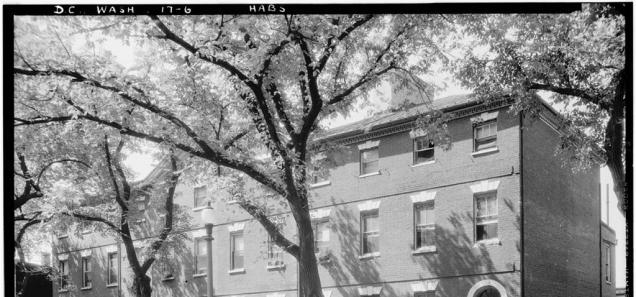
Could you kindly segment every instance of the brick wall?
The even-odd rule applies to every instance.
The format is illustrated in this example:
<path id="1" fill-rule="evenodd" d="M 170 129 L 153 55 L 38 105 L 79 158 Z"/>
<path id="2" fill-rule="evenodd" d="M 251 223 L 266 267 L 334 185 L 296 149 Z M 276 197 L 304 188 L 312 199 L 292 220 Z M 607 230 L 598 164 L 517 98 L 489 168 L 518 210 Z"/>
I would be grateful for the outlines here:
<path id="1" fill-rule="evenodd" d="M 382 296 L 411 296 L 411 284 L 428 279 L 439 279 L 438 296 L 464 296 L 480 280 L 496 280 L 505 287 L 508 296 L 520 296 L 519 165 L 519 140 L 518 119 L 501 109 L 498 119 L 498 152 L 480 156 L 472 156 L 472 125 L 469 118 L 456 119 L 448 125 L 453 143 L 450 151 L 435 148 L 436 163 L 412 167 L 412 141 L 406 132 L 380 138 L 380 175 L 359 178 L 359 153 L 356 144 L 349 145 L 349 149 L 334 157 L 339 163 L 331 170 L 330 185 L 312 190 L 312 208 L 330 207 L 331 234 L 329 247 L 334 255 L 330 263 L 321 264 L 319 270 L 323 286 L 331 292 L 331 297 L 358 297 L 357 288 L 362 285 L 383 284 Z M 217 198 L 212 206 L 216 209 L 213 247 L 215 296 L 247 295 L 263 297 L 270 292 L 286 291 L 286 297 L 293 297 L 296 293 L 296 263 L 290 255 L 284 255 L 285 270 L 267 271 L 266 244 L 267 237 L 262 227 L 237 207 Z M 177 250 L 173 260 L 179 268 L 174 280 L 163 282 L 156 266 L 152 268 L 154 296 L 201 296 L 205 294 L 205 278 L 193 276 L 193 238 L 201 227 L 198 211 L 190 211 L 193 206 L 193 184 L 180 184 L 177 189 L 176 203 L 189 213 L 193 231 L 185 231 L 189 236 Z M 492 245 L 475 245 L 474 233 L 473 194 L 469 186 L 484 180 L 498 181 L 498 232 L 501 243 Z M 437 252 L 413 255 L 413 204 L 410 197 L 422 191 L 436 191 L 435 205 Z M 379 212 L 380 228 L 380 256 L 373 259 L 359 260 L 360 229 L 358 204 L 369 200 L 380 200 Z M 235 222 L 245 222 L 245 273 L 229 275 L 229 235 L 228 226 Z M 116 295 L 116 290 L 96 286 L 91 292 L 79 291 L 64 293 L 70 296 Z M 132 281 L 125 257 L 122 261 L 123 278 L 122 296 L 129 296 L 128 290 Z M 294 240 L 295 226 L 292 219 L 287 215 L 285 233 Z M 94 273 L 105 275 L 105 268 L 95 264 Z M 151 230 L 138 236 L 150 236 L 157 232 Z M 275 210 L 276 202 L 271 201 L 271 208 L 276 212 L 285 210 Z M 99 247 L 93 254 L 106 254 Z M 78 271 L 80 267 L 71 265 L 71 271 Z M 79 272 L 72 279 L 82 279 Z M 148 225 L 152 224 L 153 218 L 148 217 Z M 71 248 L 59 245 L 60 250 Z"/>
<path id="2" fill-rule="evenodd" d="M 563 160 L 554 154 L 559 142 L 558 134 L 543 121 L 539 120 L 531 123 L 525 120 L 523 131 L 523 193 L 524 225 L 523 229 L 524 257 L 524 295 L 536 297 L 545 296 L 599 296 L 600 292 L 599 278 L 600 254 L 599 248 L 600 224 L 599 197 L 599 171 L 597 167 L 574 173 L 569 167 L 562 167 Z"/>

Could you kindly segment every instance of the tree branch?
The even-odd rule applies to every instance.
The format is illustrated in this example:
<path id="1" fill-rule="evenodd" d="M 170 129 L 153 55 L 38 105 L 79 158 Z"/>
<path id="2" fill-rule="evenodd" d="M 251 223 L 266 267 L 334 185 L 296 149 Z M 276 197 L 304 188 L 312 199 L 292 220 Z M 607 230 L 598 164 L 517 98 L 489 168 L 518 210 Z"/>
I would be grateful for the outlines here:
<path id="1" fill-rule="evenodd" d="M 595 104 L 599 106 L 603 110 L 609 111 L 612 105 L 602 101 L 599 97 L 591 95 L 584 91 L 579 89 L 569 88 L 554 86 L 549 84 L 529 83 L 527 87 L 528 89 L 537 90 L 544 90 L 554 92 L 559 94 L 578 97 Z"/>
<path id="2" fill-rule="evenodd" d="M 171 171 L 170 184 L 164 207 L 166 214 L 164 227 L 159 235 L 157 240 L 152 243 L 151 248 L 152 249 L 151 256 L 145 260 L 141 267 L 141 271 L 145 274 L 156 259 L 155 255 L 157 251 L 161 248 L 167 237 L 172 230 L 173 226 L 174 199 L 175 189 L 179 179 L 180 173 L 178 173 L 177 160 L 173 152 L 170 156 Z"/>
<path id="3" fill-rule="evenodd" d="M 148 15 L 154 21 L 156 26 L 165 34 L 165 38 L 174 42 L 201 59 L 221 67 L 226 70 L 232 75 L 236 76 L 243 82 L 251 89 L 256 89 L 257 87 L 255 83 L 235 66 L 226 61 L 213 56 L 204 54 L 196 48 L 191 44 L 187 42 L 173 32 L 155 15 Z"/>
<path id="4" fill-rule="evenodd" d="M 287 252 L 293 256 L 298 259 L 300 255 L 299 252 L 299 246 L 295 244 L 289 240 L 282 234 L 280 232 L 277 227 L 264 213 L 261 209 L 247 202 L 243 201 L 239 201 L 238 205 L 242 208 L 258 221 L 263 226 L 270 236 L 275 243 L 282 248 Z"/>
<path id="5" fill-rule="evenodd" d="M 372 19 L 374 15 L 366 15 L 361 19 L 360 19 L 347 28 L 337 37 L 335 41 L 331 38 L 328 39 L 327 46 L 324 50 L 319 60 L 315 69 L 319 72 L 324 68 L 335 48 L 339 43 L 341 41 L 348 37 L 352 32 L 366 23 Z"/>

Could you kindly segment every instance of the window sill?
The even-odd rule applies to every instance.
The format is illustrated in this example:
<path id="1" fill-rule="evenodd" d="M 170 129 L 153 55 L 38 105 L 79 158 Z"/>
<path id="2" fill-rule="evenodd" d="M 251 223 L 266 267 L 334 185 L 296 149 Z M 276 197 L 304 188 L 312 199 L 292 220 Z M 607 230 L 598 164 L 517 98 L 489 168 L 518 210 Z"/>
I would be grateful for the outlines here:
<path id="1" fill-rule="evenodd" d="M 163 282 L 165 282 L 175 280 L 175 277 L 165 277 L 167 278 L 163 278 L 162 281 Z"/>
<path id="2" fill-rule="evenodd" d="M 228 205 L 238 204 L 240 202 L 237 200 L 230 200 L 226 202 Z"/>
<path id="3" fill-rule="evenodd" d="M 429 253 L 434 253 L 438 250 L 436 250 L 436 246 L 423 246 L 425 247 L 421 247 L 416 250 L 412 251 L 412 255 L 417 255 Z"/>
<path id="4" fill-rule="evenodd" d="M 69 237 L 69 235 L 61 235 L 63 236 L 58 236 L 57 239 L 65 239 Z"/>
<path id="5" fill-rule="evenodd" d="M 491 238 L 493 239 L 489 239 L 478 241 L 472 246 L 474 247 L 484 246 L 493 245 L 501 245 L 501 241 L 497 238 Z"/>
<path id="6" fill-rule="evenodd" d="M 228 274 L 232 275 L 239 274 L 244 274 L 246 272 L 245 268 L 239 268 L 237 269 L 230 270 L 229 269 Z"/>
<path id="7" fill-rule="evenodd" d="M 358 257 L 359 260 L 366 260 L 373 259 L 381 256 L 379 252 L 372 252 L 374 253 L 370 253 L 364 254 Z"/>
<path id="8" fill-rule="evenodd" d="M 317 188 L 326 186 L 331 184 L 332 183 L 328 180 L 326 181 L 324 181 L 312 184 L 309 185 L 310 188 Z"/>
<path id="9" fill-rule="evenodd" d="M 279 265 L 267 265 L 266 268 L 268 271 L 280 270 L 284 270 L 286 266 L 284 265 L 286 264 L 281 264 Z"/>
<path id="10" fill-rule="evenodd" d="M 106 287 L 109 288 L 113 287 L 117 287 L 119 285 L 116 283 L 112 284 L 107 284 Z"/>
<path id="11" fill-rule="evenodd" d="M 85 290 L 89 290 L 92 289 L 92 286 L 88 286 L 90 287 L 83 287 L 79 289 L 83 291 Z"/>
<path id="12" fill-rule="evenodd" d="M 493 147 L 495 148 L 491 148 L 483 150 L 478 151 L 471 153 L 471 156 L 476 157 L 476 156 L 480 156 L 492 153 L 495 153 L 499 151 L 498 147 Z"/>
<path id="13" fill-rule="evenodd" d="M 62 289 L 57 291 L 59 292 L 57 293 L 67 293 L 70 291 L 67 289 Z"/>
<path id="14" fill-rule="evenodd" d="M 195 212 L 199 211 L 204 210 L 202 209 L 206 208 L 206 206 L 198 206 L 200 207 L 196 207 L 191 210 Z"/>
<path id="15" fill-rule="evenodd" d="M 436 163 L 436 160 L 430 160 L 432 161 L 428 161 L 415 164 L 409 166 L 411 166 L 411 168 L 419 167 L 432 164 Z"/>
<path id="16" fill-rule="evenodd" d="M 204 277 L 207 276 L 207 273 L 200 273 L 198 274 L 194 274 L 193 277 L 194 278 Z"/>
<path id="17" fill-rule="evenodd" d="M 380 172 L 378 171 L 376 172 L 368 173 L 361 175 L 359 175 L 359 178 L 364 178 L 377 175 L 380 175 Z"/>

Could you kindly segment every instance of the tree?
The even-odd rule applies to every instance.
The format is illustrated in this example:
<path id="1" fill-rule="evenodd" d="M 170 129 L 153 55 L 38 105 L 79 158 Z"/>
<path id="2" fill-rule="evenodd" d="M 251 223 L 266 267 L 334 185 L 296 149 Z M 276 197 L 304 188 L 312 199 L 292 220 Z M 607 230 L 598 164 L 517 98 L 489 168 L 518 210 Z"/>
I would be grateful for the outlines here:
<path id="1" fill-rule="evenodd" d="M 146 274 L 157 259 L 159 252 L 167 249 L 166 242 L 177 239 L 179 234 L 172 234 L 173 226 L 182 223 L 184 216 L 174 205 L 175 188 L 181 174 L 177 167 L 177 159 L 174 153 L 164 159 L 166 166 L 165 172 L 160 172 L 155 179 L 139 183 L 131 183 L 121 161 L 126 138 L 121 137 L 114 151 L 106 133 L 90 135 L 84 133 L 92 130 L 80 123 L 70 123 L 59 130 L 59 125 L 29 126 L 20 126 L 15 129 L 16 145 L 15 191 L 14 208 L 16 225 L 19 229 L 16 239 L 16 250 L 20 256 L 21 262 L 25 262 L 22 241 L 28 229 L 39 224 L 41 232 L 52 231 L 57 234 L 63 234 L 73 230 L 80 236 L 82 229 L 91 228 L 99 232 L 115 235 L 124 245 L 129 263 L 134 275 L 133 288 L 136 296 L 147 297 L 151 295 L 150 279 Z M 164 199 L 147 199 L 162 205 L 165 218 L 157 223 L 161 226 L 155 240 L 145 249 L 136 250 L 133 242 L 135 235 L 131 230 L 131 225 L 138 213 L 134 210 L 139 196 L 160 197 Z M 132 149 L 140 143 L 132 143 L 127 146 Z M 82 138 L 86 143 L 77 142 Z M 32 157 L 28 161 L 26 155 Z"/>
<path id="2" fill-rule="evenodd" d="M 613 4 L 584 4 L 582 10 L 569 14 L 533 15 L 498 15 L 459 17 L 454 20 L 460 33 L 470 37 L 463 40 L 473 40 L 471 45 L 463 44 L 454 54 L 462 59 L 450 59 L 456 75 L 465 87 L 474 88 L 475 93 L 485 98 L 512 94 L 517 99 L 515 109 L 531 116 L 536 115 L 535 93 L 539 91 L 547 92 L 555 103 L 565 106 L 563 129 L 562 142 L 559 151 L 567 153 L 578 169 L 585 168 L 601 159 L 606 163 L 615 182 L 614 192 L 620 197 L 618 206 L 624 215 L 626 211 L 625 150 L 625 112 L 631 69 L 626 60 L 625 19 L 629 6 L 623 3 Z"/>
<path id="3" fill-rule="evenodd" d="M 289 207 L 298 231 L 298 242 L 293 242 L 280 232 L 257 202 L 258 196 L 240 200 L 239 205 L 264 227 L 274 242 L 299 261 L 299 278 L 303 296 L 320 297 L 322 293 L 316 261 L 307 187 L 307 169 L 312 148 L 312 135 L 321 130 L 320 120 L 350 111 L 355 97 L 363 98 L 385 78 L 390 76 L 401 85 L 412 85 L 424 94 L 431 90 L 413 78 L 427 71 L 440 55 L 435 43 L 436 34 L 448 24 L 436 15 L 361 15 L 339 16 L 307 15 L 229 16 L 159 16 L 80 18 L 53 18 L 17 19 L 15 60 L 16 102 L 29 102 L 33 109 L 19 109 L 14 118 L 15 127 L 72 122 L 93 123 L 118 131 L 123 135 L 167 145 L 196 157 L 195 161 L 214 164 L 239 172 L 255 181 L 271 194 L 281 198 Z M 122 67 L 99 43 L 120 39 L 143 50 L 131 67 Z M 68 37 L 65 42 L 56 31 L 65 29 L 63 36 L 82 35 L 87 41 L 85 45 Z M 220 117 L 220 106 L 224 107 L 227 121 L 210 122 Z M 264 152 L 271 157 L 265 160 L 254 157 Z M 45 101 L 31 99 L 48 96 L 54 99 Z M 224 134 L 214 133 L 223 126 Z"/>

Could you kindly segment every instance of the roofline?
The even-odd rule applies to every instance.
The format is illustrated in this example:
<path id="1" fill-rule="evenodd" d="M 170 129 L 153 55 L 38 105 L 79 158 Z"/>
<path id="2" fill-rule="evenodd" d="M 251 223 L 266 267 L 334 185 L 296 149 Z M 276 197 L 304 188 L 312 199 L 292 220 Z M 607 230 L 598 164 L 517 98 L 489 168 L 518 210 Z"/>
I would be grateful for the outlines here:
<path id="1" fill-rule="evenodd" d="M 447 113 L 486 103 L 504 102 L 508 103 L 503 105 L 510 105 L 507 101 L 510 99 L 504 98 L 503 99 L 491 100 L 487 102 L 483 100 L 473 101 L 466 102 L 446 107 L 438 110 Z M 331 142 L 340 140 L 364 134 L 369 132 L 357 130 L 353 130 L 355 131 L 350 131 L 339 134 L 332 135 L 324 138 L 319 138 L 313 141 L 315 143 L 327 142 Z M 417 119 L 420 115 L 415 115 L 413 116 L 381 124 L 376 126 L 371 126 L 373 131 L 380 130 L 389 127 L 403 124 L 407 123 L 412 122 Z"/>
<path id="2" fill-rule="evenodd" d="M 324 138 L 318 138 L 313 142 L 329 142 L 344 138 L 350 137 L 365 133 L 364 131 L 354 130 L 355 131 L 350 131 L 339 134 L 332 135 Z M 413 116 L 381 124 L 376 126 L 372 126 L 372 130 L 377 130 L 389 127 L 406 123 L 411 122 L 417 119 L 419 115 L 415 115 Z M 470 101 L 446 107 L 438 110 L 445 112 L 450 112 L 464 108 L 485 103 L 482 101 Z M 495 101 L 500 101 L 498 100 L 492 100 Z"/>

